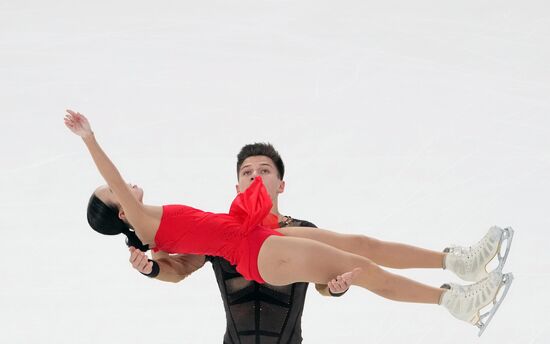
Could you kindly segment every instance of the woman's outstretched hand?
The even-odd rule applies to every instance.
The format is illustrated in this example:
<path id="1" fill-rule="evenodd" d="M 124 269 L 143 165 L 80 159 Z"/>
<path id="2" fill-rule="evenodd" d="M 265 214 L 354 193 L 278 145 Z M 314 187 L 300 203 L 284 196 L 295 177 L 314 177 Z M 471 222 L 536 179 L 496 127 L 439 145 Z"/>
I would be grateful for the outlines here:
<path id="1" fill-rule="evenodd" d="M 65 124 L 72 132 L 81 137 L 84 138 L 91 136 L 93 133 L 90 125 L 86 117 L 78 112 L 75 112 L 71 110 L 66 110 L 67 112 L 64 119 Z"/>

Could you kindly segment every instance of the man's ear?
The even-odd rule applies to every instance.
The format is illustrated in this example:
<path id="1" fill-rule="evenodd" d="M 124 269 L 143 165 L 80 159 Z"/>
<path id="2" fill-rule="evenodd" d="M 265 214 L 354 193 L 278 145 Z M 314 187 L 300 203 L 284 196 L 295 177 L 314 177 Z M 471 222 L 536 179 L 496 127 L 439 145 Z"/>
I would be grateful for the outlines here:
<path id="1" fill-rule="evenodd" d="M 236 192 L 237 194 L 240 193 L 239 189 L 239 185 L 237 185 L 239 184 L 235 185 Z"/>
<path id="2" fill-rule="evenodd" d="M 279 184 L 279 186 L 277 190 L 278 193 L 283 193 L 286 185 L 285 182 L 286 181 L 281 181 Z"/>
<path id="3" fill-rule="evenodd" d="M 126 221 L 126 217 L 124 212 L 122 208 L 120 208 L 118 215 L 119 219 L 124 220 L 122 221 Z"/>

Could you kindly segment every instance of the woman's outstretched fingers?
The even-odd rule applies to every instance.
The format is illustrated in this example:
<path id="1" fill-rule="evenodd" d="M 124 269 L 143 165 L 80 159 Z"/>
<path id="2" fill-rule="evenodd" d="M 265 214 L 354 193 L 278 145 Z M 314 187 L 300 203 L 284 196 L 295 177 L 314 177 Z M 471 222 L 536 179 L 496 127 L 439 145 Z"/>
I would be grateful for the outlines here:
<path id="1" fill-rule="evenodd" d="M 67 113 L 64 119 L 65 125 L 74 133 L 83 138 L 92 134 L 93 134 L 89 123 L 85 116 L 79 113 L 69 109 L 66 110 Z"/>

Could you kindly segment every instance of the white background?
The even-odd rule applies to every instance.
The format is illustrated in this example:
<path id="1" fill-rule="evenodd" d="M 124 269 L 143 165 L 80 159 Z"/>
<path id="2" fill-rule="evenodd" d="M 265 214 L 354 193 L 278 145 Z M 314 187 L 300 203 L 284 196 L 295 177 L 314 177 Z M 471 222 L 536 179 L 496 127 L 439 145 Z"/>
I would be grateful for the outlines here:
<path id="1" fill-rule="evenodd" d="M 502 307 L 481 340 L 472 326 L 455 320 L 442 307 L 391 302 L 357 287 L 340 299 L 323 298 L 310 287 L 303 317 L 304 343 L 548 343 L 550 262 L 549 244 L 550 166 L 550 6 L 547 1 L 383 1 L 198 1 L 67 1 L 0 1 L 0 230 L 4 256 L 0 276 L 0 333 L 5 343 L 221 343 L 225 325 L 223 307 L 210 264 L 178 285 L 147 279 L 131 269 L 123 238 L 102 237 L 88 229 L 84 212 L 90 192 L 102 182 L 80 140 L 63 127 L 64 108 L 73 108 L 89 116 L 98 139 L 128 180 L 144 187 L 148 204 L 182 203 L 217 212 L 226 212 L 234 195 L 236 154 L 244 143 L 271 141 L 282 155 L 287 166 L 287 190 L 280 198 L 280 212 L 340 231 L 358 233 L 439 250 L 452 243 L 466 245 L 476 242 L 491 225 L 512 226 L 517 232 L 505 271 L 513 271 L 516 279 Z M 449 271 L 408 270 L 401 273 L 433 285 L 458 281 Z"/>

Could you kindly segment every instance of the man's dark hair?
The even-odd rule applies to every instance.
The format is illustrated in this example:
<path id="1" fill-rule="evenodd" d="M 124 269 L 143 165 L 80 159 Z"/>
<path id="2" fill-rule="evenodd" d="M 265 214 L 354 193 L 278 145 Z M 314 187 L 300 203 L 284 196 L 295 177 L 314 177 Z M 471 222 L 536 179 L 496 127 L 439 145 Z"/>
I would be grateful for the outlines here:
<path id="1" fill-rule="evenodd" d="M 282 180 L 284 176 L 284 164 L 279 154 L 275 149 L 272 144 L 268 143 L 256 143 L 243 146 L 241 150 L 237 156 L 237 177 L 241 167 L 245 159 L 254 156 L 265 156 L 271 159 L 275 165 L 277 169 L 279 178 Z"/>

